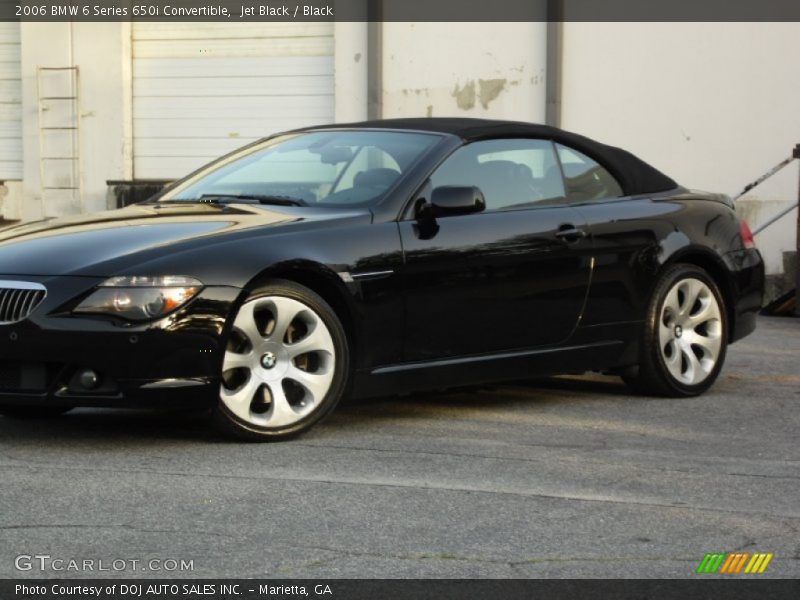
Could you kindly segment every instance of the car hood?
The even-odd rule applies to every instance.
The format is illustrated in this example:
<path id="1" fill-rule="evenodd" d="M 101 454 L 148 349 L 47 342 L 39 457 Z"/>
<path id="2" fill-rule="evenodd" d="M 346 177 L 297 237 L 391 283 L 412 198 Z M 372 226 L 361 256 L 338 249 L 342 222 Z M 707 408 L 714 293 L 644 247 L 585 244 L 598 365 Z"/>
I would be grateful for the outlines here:
<path id="1" fill-rule="evenodd" d="M 369 210 L 259 206 L 236 204 L 219 205 L 203 203 L 148 203 L 100 213 L 26 223 L 0 230 L 0 275 L 23 275 L 40 276 L 73 275 L 108 277 L 114 275 L 119 261 L 129 262 L 134 254 L 150 255 L 159 249 L 165 252 L 178 251 L 185 246 L 200 244 L 207 245 L 229 240 L 233 236 L 261 235 L 331 225 L 337 223 L 370 222 L 371 214 Z"/>

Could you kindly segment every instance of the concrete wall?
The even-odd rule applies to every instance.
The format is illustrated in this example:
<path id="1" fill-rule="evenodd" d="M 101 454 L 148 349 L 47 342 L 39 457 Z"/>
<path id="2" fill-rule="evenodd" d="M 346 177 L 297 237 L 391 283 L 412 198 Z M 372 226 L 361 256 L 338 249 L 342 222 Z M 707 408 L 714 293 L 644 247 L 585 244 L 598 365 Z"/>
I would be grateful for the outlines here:
<path id="1" fill-rule="evenodd" d="M 106 209 L 107 180 L 131 177 L 131 160 L 130 23 L 23 23 L 21 31 L 22 96 L 23 102 L 23 173 L 22 194 L 14 194 L 14 200 L 3 204 L 5 218 L 28 220 L 41 218 L 45 213 L 63 214 L 79 210 L 96 211 Z M 58 199 L 44 207 L 42 201 L 43 192 L 40 174 L 39 97 L 37 86 L 37 68 L 42 67 L 64 67 L 79 66 L 79 145 L 81 202 L 74 204 Z"/>
<path id="2" fill-rule="evenodd" d="M 368 24 L 364 22 L 353 23 L 349 22 L 336 22 L 334 32 L 334 56 L 335 118 L 336 122 L 353 122 L 367 119 L 368 110 L 368 67 L 370 58 L 368 52 Z"/>
<path id="3" fill-rule="evenodd" d="M 0 184 L 0 226 L 2 226 L 3 218 L 7 215 L 18 215 L 20 214 L 24 196 L 22 181 L 17 181 L 7 180 Z"/>
<path id="4" fill-rule="evenodd" d="M 786 157 L 800 140 L 800 79 L 796 57 L 800 56 L 800 23 L 568 23 L 563 25 L 562 126 L 628 149 L 653 163 L 687 187 L 736 194 L 747 184 Z M 795 164 L 741 200 L 741 210 L 753 228 L 798 197 L 798 168 Z M 759 235 L 756 241 L 766 257 L 768 273 L 782 271 L 782 250 L 794 249 L 794 213 Z"/>
<path id="5" fill-rule="evenodd" d="M 74 61 L 78 66 L 85 65 L 81 72 L 81 144 L 82 188 L 86 210 L 101 210 L 106 208 L 107 180 L 128 179 L 132 176 L 132 111 L 131 76 L 131 42 L 130 23 L 75 23 Z"/>
<path id="6" fill-rule="evenodd" d="M 546 23 L 385 23 L 382 28 L 382 114 L 384 118 L 422 116 L 500 117 L 543 122 L 545 117 Z"/>

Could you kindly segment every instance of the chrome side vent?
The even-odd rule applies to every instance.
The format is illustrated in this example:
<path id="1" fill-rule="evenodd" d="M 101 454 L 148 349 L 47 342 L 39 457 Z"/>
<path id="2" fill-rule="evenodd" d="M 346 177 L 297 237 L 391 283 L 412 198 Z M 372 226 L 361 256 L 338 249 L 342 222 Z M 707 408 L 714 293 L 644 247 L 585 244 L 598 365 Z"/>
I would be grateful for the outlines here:
<path id="1" fill-rule="evenodd" d="M 27 318 L 46 296 L 46 288 L 42 285 L 37 283 L 20 281 L 0 281 L 0 325 L 14 323 Z"/>

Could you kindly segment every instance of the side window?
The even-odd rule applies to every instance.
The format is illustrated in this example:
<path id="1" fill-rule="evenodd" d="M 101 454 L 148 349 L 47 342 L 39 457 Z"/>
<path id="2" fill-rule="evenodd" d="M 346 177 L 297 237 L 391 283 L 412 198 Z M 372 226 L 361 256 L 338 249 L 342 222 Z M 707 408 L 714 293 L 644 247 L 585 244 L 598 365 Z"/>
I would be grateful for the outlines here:
<path id="1" fill-rule="evenodd" d="M 569 202 L 584 202 L 609 198 L 620 197 L 624 195 L 621 187 L 614 177 L 602 166 L 584 154 L 576 150 L 557 144 L 558 156 L 562 166 L 568 194 Z"/>
<path id="2" fill-rule="evenodd" d="M 505 139 L 475 142 L 457 149 L 431 176 L 431 187 L 450 186 L 478 186 L 485 196 L 487 210 L 497 210 L 515 207 L 531 206 L 542 203 L 564 202 L 566 194 L 552 142 L 548 140 L 522 139 Z"/>

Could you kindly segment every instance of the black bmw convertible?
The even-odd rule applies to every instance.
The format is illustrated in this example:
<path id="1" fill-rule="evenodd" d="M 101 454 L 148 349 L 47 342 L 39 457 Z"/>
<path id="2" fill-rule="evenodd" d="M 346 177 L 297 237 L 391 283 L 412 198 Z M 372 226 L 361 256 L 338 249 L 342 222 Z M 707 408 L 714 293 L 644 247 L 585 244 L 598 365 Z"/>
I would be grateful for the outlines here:
<path id="1" fill-rule="evenodd" d="M 727 196 L 690 191 L 630 153 L 555 128 L 524 123 L 461 119 L 402 119 L 310 128 L 276 135 L 229 154 L 172 185 L 149 201 L 103 213 L 23 224 L 0 231 L 0 414 L 22 417 L 53 416 L 78 406 L 129 407 L 208 407 L 224 429 L 250 440 L 279 440 L 307 430 L 331 412 L 343 396 L 373 396 L 591 370 L 619 375 L 638 393 L 690 397 L 710 388 L 723 366 L 727 345 L 753 332 L 762 297 L 764 267 L 746 223 L 738 219 Z"/>

